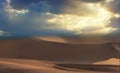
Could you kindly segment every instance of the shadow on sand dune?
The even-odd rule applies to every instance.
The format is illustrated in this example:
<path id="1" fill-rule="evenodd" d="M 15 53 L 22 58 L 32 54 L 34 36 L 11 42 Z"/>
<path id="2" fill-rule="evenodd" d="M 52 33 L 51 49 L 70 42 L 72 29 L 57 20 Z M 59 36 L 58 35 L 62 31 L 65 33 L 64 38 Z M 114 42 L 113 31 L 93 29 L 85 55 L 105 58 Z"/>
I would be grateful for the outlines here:
<path id="1" fill-rule="evenodd" d="M 26 70 L 22 69 L 12 69 L 6 68 L 8 69 L 0 69 L 0 73 L 36 73 L 36 72 L 31 70 L 28 70 L 24 69 Z M 37 73 L 38 73 L 39 72 L 37 72 Z"/>
<path id="2" fill-rule="evenodd" d="M 119 66 L 113 65 L 89 65 L 85 64 L 87 65 L 83 64 L 85 65 L 79 64 L 56 64 L 55 68 L 62 70 L 75 71 L 82 71 L 80 72 L 84 71 L 82 72 L 86 71 L 90 71 L 103 72 L 117 72 L 115 73 L 119 72 Z"/>

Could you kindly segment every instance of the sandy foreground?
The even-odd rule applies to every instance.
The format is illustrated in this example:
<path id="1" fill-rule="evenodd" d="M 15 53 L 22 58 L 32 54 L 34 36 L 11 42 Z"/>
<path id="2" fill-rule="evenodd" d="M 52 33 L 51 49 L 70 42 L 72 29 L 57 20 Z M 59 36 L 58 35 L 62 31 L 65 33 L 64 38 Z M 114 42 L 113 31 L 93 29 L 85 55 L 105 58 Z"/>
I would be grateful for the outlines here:
<path id="1" fill-rule="evenodd" d="M 106 73 L 119 73 L 119 67 L 115 65 L 86 65 L 78 64 L 74 64 L 62 63 L 64 62 L 60 63 L 55 63 L 46 61 L 34 60 L 18 59 L 0 59 L 0 73 L 101 73 L 99 72 Z"/>
<path id="2" fill-rule="evenodd" d="M 119 60 L 120 62 L 118 51 L 114 49 L 114 47 L 109 44 L 92 44 L 88 45 L 82 44 L 83 45 L 77 44 L 69 44 L 63 43 L 51 42 L 42 40 L 27 38 L 29 39 L 20 39 L 4 40 L 0 40 L 0 73 L 119 73 L 119 64 L 120 66 Z"/>

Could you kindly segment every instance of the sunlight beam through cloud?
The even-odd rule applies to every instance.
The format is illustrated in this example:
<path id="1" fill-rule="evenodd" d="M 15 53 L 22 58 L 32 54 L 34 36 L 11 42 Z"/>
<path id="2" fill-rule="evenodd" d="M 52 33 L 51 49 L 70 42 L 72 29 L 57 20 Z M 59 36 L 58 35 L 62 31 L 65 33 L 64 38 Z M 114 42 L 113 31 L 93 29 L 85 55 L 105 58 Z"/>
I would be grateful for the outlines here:
<path id="1" fill-rule="evenodd" d="M 87 12 L 86 13 L 85 11 L 85 15 L 78 15 L 77 16 L 77 12 L 81 12 L 78 10 L 74 11 L 76 12 L 76 14 L 53 14 L 53 18 L 49 19 L 48 22 L 48 23 L 57 25 L 59 27 L 63 29 L 66 29 L 70 31 L 75 31 L 75 34 L 91 34 L 89 35 L 94 34 L 108 34 L 113 32 L 117 30 L 117 28 L 115 28 L 109 25 L 111 22 L 111 18 L 120 18 L 120 15 L 118 14 L 116 14 L 108 10 L 107 7 L 102 6 L 102 3 L 82 3 L 84 7 L 85 7 L 89 8 L 89 13 L 91 14 L 86 14 Z M 81 6 L 79 3 L 77 7 L 81 8 Z M 109 2 L 111 1 L 107 1 L 105 2 Z"/>

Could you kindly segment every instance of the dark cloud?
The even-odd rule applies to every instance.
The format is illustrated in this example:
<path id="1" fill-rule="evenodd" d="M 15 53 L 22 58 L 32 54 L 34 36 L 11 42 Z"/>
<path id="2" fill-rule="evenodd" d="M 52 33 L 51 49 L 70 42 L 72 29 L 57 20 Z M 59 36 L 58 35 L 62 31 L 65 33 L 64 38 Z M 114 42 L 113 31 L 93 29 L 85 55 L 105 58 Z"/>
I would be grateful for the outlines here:
<path id="1" fill-rule="evenodd" d="M 63 6 L 67 4 L 69 0 L 11 0 L 11 6 L 16 9 L 19 9 L 28 8 L 28 6 L 34 5 L 34 4 L 43 3 L 43 2 L 47 4 L 48 4 L 51 9 L 50 8 L 50 12 L 57 13 L 59 13 L 62 7 L 65 7 Z M 43 7 L 43 9 L 45 9 L 44 4 L 42 7 L 42 4 L 41 5 L 39 4 L 39 6 L 37 5 L 39 7 L 35 7 L 39 9 L 39 8 Z"/>
<path id="2" fill-rule="evenodd" d="M 47 3 L 55 8 L 56 6 L 56 8 L 60 8 L 65 5 L 68 4 L 70 4 L 68 3 L 72 0 L 11 0 L 11 4 L 13 7 L 14 8 L 18 8 L 16 9 L 21 8 L 27 7 L 26 6 L 31 4 L 34 3 L 43 2 L 41 1 L 47 2 Z M 104 1 L 102 0 L 76 0 L 78 1 L 91 2 L 95 2 Z"/>
<path id="3" fill-rule="evenodd" d="M 81 0 L 79 1 L 88 2 L 99 2 L 104 0 Z"/>
<path id="4" fill-rule="evenodd" d="M 50 12 L 55 13 L 61 13 L 62 11 L 61 12 L 62 8 L 63 8 L 67 5 L 69 4 L 69 0 L 50 0 L 52 1 L 46 0 L 49 2 L 47 3 L 51 5 L 51 7 Z"/>
<path id="5" fill-rule="evenodd" d="M 109 6 L 110 10 L 116 13 L 120 13 L 120 0 L 114 0 L 114 1 L 109 3 L 108 8 Z"/>
<path id="6" fill-rule="evenodd" d="M 74 9 L 75 8 L 76 10 L 75 4 L 74 6 L 74 2 L 80 1 L 85 2 L 95 2 L 106 1 L 104 0 L 74 0 L 76 1 L 72 0 L 11 0 L 11 6 L 16 9 L 24 9 L 28 8 L 33 11 L 39 11 L 37 12 L 41 11 L 45 12 L 43 11 L 48 11 L 52 13 L 64 13 L 64 9 L 65 7 L 69 7 L 70 9 L 70 7 Z M 114 1 L 109 3 L 108 6 L 109 7 L 111 11 L 113 11 L 117 13 L 120 12 L 120 0 L 114 0 Z M 45 6 L 45 4 L 47 5 L 49 6 Z M 84 7 L 83 8 L 84 10 Z"/>
<path id="7" fill-rule="evenodd" d="M 120 18 L 112 18 L 111 21 L 110 25 L 115 28 L 119 28 L 120 31 Z"/>
<path id="8" fill-rule="evenodd" d="M 32 3 L 36 3 L 40 1 L 43 1 L 41 0 L 11 0 L 11 6 L 16 9 L 20 9 L 25 7 Z"/>

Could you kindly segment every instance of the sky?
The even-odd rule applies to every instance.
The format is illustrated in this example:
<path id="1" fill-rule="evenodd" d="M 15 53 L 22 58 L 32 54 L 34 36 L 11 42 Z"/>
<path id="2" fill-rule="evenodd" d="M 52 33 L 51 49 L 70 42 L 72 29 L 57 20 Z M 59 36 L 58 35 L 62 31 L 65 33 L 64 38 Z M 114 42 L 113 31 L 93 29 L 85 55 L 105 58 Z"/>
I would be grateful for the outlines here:
<path id="1" fill-rule="evenodd" d="M 13 37 L 36 36 L 64 36 L 71 37 L 77 36 L 79 37 L 83 35 L 89 36 L 87 35 L 98 35 L 102 36 L 111 35 L 115 35 L 120 36 L 120 0 L 0 0 L 0 37 Z"/>

